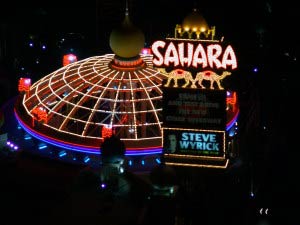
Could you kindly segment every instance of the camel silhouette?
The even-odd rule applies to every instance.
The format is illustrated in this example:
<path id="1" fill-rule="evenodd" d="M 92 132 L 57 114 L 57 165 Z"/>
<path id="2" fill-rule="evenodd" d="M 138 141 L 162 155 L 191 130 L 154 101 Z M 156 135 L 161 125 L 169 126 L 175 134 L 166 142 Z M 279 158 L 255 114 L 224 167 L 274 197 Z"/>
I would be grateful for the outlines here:
<path id="1" fill-rule="evenodd" d="M 198 72 L 194 81 L 194 84 L 197 80 L 200 86 L 205 89 L 205 87 L 202 83 L 203 80 L 207 80 L 210 81 L 210 89 L 214 89 L 214 85 L 213 87 L 214 82 L 216 82 L 218 86 L 219 89 L 221 90 L 225 89 L 221 86 L 220 81 L 222 80 L 227 76 L 231 75 L 231 72 L 227 71 L 225 71 L 220 75 L 219 75 L 212 71 L 201 71 L 203 72 Z"/>
<path id="2" fill-rule="evenodd" d="M 172 87 L 178 87 L 178 81 L 179 79 L 183 79 L 185 80 L 185 84 L 182 86 L 183 88 L 187 87 L 190 83 L 190 82 L 192 83 L 191 87 L 194 88 L 196 88 L 195 82 L 197 81 L 193 79 L 191 72 L 180 69 L 176 69 L 171 71 L 170 73 L 166 72 L 165 68 L 158 68 L 159 71 L 168 77 L 167 83 L 163 86 L 168 87 L 170 84 L 171 80 L 174 80 L 174 86 Z"/>

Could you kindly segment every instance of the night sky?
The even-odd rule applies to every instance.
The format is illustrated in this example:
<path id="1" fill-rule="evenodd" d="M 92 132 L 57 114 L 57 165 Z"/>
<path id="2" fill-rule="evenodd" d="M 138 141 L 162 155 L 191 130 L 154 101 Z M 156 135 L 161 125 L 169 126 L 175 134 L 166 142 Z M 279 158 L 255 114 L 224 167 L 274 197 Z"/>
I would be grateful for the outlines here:
<path id="1" fill-rule="evenodd" d="M 15 85 L 19 76 L 30 75 L 35 80 L 53 71 L 61 66 L 61 56 L 72 49 L 79 59 L 112 52 L 109 46 L 109 36 L 112 30 L 118 26 L 124 18 L 125 0 L 99 0 L 87 3 L 75 4 L 71 1 L 65 1 L 61 4 L 50 2 L 21 2 L 9 1 L 5 7 L 1 7 L 0 12 L 1 35 L 0 44 L 1 79 L 8 80 L 10 87 L 1 103 L 8 97 L 15 94 Z M 173 1 L 155 0 L 129 0 L 129 11 L 132 22 L 144 32 L 145 36 L 146 46 L 150 46 L 153 41 L 174 35 L 175 25 L 181 23 L 186 15 L 196 8 L 204 17 L 210 26 L 216 26 L 216 34 L 218 38 L 224 36 L 224 40 L 232 44 L 238 57 L 239 65 L 239 71 L 244 74 L 250 71 L 256 66 L 260 66 L 260 71 L 267 70 L 279 79 L 288 75 L 283 73 L 291 73 L 293 62 L 299 48 L 298 40 L 294 33 L 295 27 L 294 23 L 297 18 L 296 7 L 289 4 L 276 4 L 272 1 L 265 0 L 261 1 L 240 2 L 232 1 L 203 1 L 187 0 L 183 1 L 177 0 Z M 34 48 L 27 48 L 30 41 L 36 42 Z M 41 51 L 42 44 L 47 46 L 46 51 Z M 63 43 L 59 43 L 62 38 L 67 40 Z M 7 72 L 15 75 L 8 77 Z M 276 69 L 272 66 L 276 63 Z M 36 60 L 40 61 L 38 66 Z M 273 78 L 267 81 L 272 82 Z"/>

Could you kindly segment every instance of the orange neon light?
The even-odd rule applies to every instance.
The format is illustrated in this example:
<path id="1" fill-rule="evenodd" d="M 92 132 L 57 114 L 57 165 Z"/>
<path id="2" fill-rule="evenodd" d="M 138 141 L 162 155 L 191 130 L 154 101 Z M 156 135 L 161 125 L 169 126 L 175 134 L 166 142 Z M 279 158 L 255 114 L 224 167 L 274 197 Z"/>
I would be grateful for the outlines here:
<path id="1" fill-rule="evenodd" d="M 69 64 L 77 61 L 77 56 L 73 54 L 67 54 L 63 56 L 63 66 L 65 66 Z"/>
<path id="2" fill-rule="evenodd" d="M 232 111 L 234 112 L 236 108 L 237 99 L 236 92 L 231 92 L 233 93 L 229 96 L 227 96 L 226 101 L 226 103 L 232 107 Z"/>
<path id="3" fill-rule="evenodd" d="M 42 107 L 35 107 L 31 112 L 33 116 L 32 119 L 32 125 L 34 128 L 34 121 L 37 120 L 38 122 L 42 122 L 47 123 L 48 119 L 47 116 L 47 111 Z"/>
<path id="4" fill-rule="evenodd" d="M 101 131 L 102 135 L 102 138 L 107 138 L 112 136 L 113 132 L 113 131 L 112 127 L 107 126 L 103 126 L 102 129 L 102 133 Z"/>
<path id="5" fill-rule="evenodd" d="M 29 95 L 29 92 L 31 84 L 31 79 L 29 78 L 20 78 L 19 80 L 18 87 L 18 91 L 21 92 L 26 92 L 27 96 Z"/>

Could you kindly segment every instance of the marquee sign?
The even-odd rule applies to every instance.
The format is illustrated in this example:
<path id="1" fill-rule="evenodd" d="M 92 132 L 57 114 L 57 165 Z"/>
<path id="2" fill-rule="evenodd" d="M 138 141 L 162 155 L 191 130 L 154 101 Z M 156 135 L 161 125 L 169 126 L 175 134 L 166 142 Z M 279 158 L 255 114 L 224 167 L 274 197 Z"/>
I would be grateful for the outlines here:
<path id="1" fill-rule="evenodd" d="M 163 81 L 163 151 L 166 165 L 172 165 L 194 167 L 203 167 L 226 168 L 229 160 L 226 156 L 226 121 L 227 117 L 226 108 L 226 91 L 222 83 L 223 79 L 231 75 L 233 70 L 237 69 L 237 60 L 236 55 L 232 46 L 216 40 L 206 40 L 184 39 L 167 38 L 166 40 L 159 40 L 154 42 L 151 49 L 153 56 L 153 65 L 166 77 Z"/>
<path id="2" fill-rule="evenodd" d="M 215 91 L 210 90 L 192 89 L 186 89 L 170 88 L 164 87 L 163 90 L 164 95 L 163 98 L 163 121 L 164 127 L 191 128 L 197 127 L 202 129 L 225 130 L 226 126 L 226 91 L 221 90 Z"/>

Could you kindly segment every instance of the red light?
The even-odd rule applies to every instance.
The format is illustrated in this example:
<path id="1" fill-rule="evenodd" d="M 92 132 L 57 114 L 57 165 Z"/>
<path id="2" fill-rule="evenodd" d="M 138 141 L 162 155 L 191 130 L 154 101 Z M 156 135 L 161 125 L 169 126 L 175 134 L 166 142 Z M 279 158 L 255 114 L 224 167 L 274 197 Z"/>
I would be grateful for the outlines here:
<path id="1" fill-rule="evenodd" d="M 32 122 L 32 126 L 34 126 L 34 120 L 38 120 L 36 121 L 41 122 L 47 123 L 47 111 L 42 107 L 35 107 L 31 112 L 33 116 Z"/>
<path id="2" fill-rule="evenodd" d="M 231 108 L 233 112 L 236 110 L 237 99 L 236 92 L 227 92 L 227 96 L 226 101 L 227 105 Z"/>
<path id="3" fill-rule="evenodd" d="M 65 66 L 69 64 L 77 61 L 77 56 L 73 54 L 67 54 L 63 56 L 63 66 Z"/>
<path id="4" fill-rule="evenodd" d="M 102 138 L 107 138 L 112 136 L 113 132 L 112 127 L 107 126 L 103 126 L 102 129 Z"/>
<path id="5" fill-rule="evenodd" d="M 26 92 L 28 96 L 28 94 L 30 89 L 31 83 L 31 79 L 29 78 L 21 78 L 19 79 L 18 90 L 20 92 Z"/>

